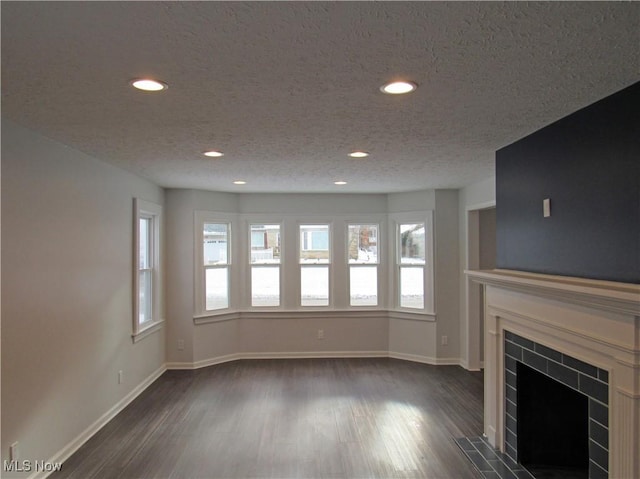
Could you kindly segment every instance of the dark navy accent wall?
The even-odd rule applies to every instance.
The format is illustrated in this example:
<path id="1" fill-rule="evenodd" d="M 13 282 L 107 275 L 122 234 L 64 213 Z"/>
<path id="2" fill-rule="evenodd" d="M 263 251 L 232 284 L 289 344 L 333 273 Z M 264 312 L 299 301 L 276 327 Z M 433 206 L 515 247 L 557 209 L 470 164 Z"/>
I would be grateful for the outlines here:
<path id="1" fill-rule="evenodd" d="M 497 255 L 496 264 L 498 268 L 635 283 L 640 283 L 640 86 L 639 82 L 552 124 L 496 152 L 496 173 Z M 551 217 L 543 218 L 543 201 L 546 197 L 551 200 Z"/>

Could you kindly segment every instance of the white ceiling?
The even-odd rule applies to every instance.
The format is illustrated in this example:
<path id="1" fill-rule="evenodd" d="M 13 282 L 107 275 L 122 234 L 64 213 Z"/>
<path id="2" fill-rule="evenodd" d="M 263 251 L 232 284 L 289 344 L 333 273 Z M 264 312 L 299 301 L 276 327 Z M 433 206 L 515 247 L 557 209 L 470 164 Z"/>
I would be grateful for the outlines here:
<path id="1" fill-rule="evenodd" d="M 435 188 L 456 188 L 492 176 L 495 150 L 639 80 L 640 3 L 631 2 L 131 2 L 2 2 L 2 116 L 61 142 L 168 187 L 244 192 L 393 192 Z M 137 92 L 128 85 L 130 78 L 152 76 L 169 83 L 169 90 L 155 94 Z M 418 91 L 406 96 L 383 95 L 378 87 L 396 77 L 418 82 Z M 353 148 L 370 151 L 370 158 L 358 160 L 346 156 Z M 207 159 L 200 152 L 214 148 L 225 151 L 223 159 Z M 231 184 L 236 178 L 248 181 L 242 188 Z M 348 180 L 347 186 L 334 186 L 333 180 Z"/>

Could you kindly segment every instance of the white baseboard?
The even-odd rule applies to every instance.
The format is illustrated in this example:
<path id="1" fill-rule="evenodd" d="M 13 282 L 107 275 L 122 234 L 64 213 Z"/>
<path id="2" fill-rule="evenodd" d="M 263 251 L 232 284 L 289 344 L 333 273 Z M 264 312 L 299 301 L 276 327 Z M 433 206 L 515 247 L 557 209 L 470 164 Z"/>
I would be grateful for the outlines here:
<path id="1" fill-rule="evenodd" d="M 64 462 L 94 435 L 138 396 L 158 378 L 166 371 L 166 366 L 162 365 L 133 389 L 117 403 L 51 458 L 47 462 L 52 464 Z M 52 472 L 37 471 L 27 477 L 30 479 L 43 479 L 49 476 Z"/>
<path id="2" fill-rule="evenodd" d="M 329 358 L 358 358 L 381 357 L 388 357 L 388 351 L 315 351 L 313 352 L 270 352 L 266 353 L 262 352 L 250 352 L 242 354 L 242 359 L 296 359 Z"/>
<path id="3" fill-rule="evenodd" d="M 420 355 L 411 354 L 396 352 L 388 352 L 387 356 L 391 358 L 433 365 L 455 365 L 460 366 L 461 362 L 459 358 L 437 358 Z"/>
<path id="4" fill-rule="evenodd" d="M 170 362 L 166 363 L 166 370 L 192 370 L 214 365 L 232 361 L 236 360 L 243 359 L 243 355 L 238 353 L 231 354 L 207 359 L 194 362 Z"/>
<path id="5" fill-rule="evenodd" d="M 355 358 L 378 357 L 388 357 L 388 351 L 316 351 L 314 352 L 252 352 L 236 353 L 202 360 L 195 362 L 172 362 L 166 364 L 166 369 L 171 370 L 192 370 L 232 361 L 246 359 L 283 359 L 294 358 L 298 359 L 311 358 Z"/>

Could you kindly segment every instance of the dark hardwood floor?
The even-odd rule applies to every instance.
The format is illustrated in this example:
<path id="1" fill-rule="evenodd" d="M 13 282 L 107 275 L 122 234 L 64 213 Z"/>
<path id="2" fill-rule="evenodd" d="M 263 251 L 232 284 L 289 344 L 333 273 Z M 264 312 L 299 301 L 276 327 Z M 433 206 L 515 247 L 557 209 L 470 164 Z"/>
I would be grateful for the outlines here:
<path id="1" fill-rule="evenodd" d="M 305 359 L 236 361 L 192 371 L 168 371 L 64 463 L 62 470 L 49 478 L 175 478 L 238 479 L 261 478 L 281 479 L 330 478 L 421 478 L 468 479 L 481 477 L 460 451 L 452 438 L 481 435 L 483 419 L 483 396 L 482 373 L 472 373 L 456 366 L 433 366 L 392 359 Z"/>

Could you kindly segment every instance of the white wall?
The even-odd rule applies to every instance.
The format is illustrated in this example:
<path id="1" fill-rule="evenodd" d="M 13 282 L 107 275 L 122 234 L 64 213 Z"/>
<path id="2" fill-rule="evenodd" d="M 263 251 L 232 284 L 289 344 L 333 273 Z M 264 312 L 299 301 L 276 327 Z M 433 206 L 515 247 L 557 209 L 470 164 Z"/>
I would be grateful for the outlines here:
<path id="1" fill-rule="evenodd" d="M 260 357 L 298 355 L 385 355 L 435 363 L 457 363 L 459 358 L 458 209 L 458 193 L 454 190 L 425 191 L 386 195 L 236 194 L 181 190 L 168 190 L 166 194 L 167 268 L 167 307 L 169 322 L 167 330 L 167 359 L 169 368 L 197 367 L 242 357 Z M 283 308 L 268 314 L 250 313 L 248 295 L 244 287 L 247 272 L 242 257 L 237 251 L 246 241 L 231 240 L 237 247 L 232 269 L 236 277 L 230 313 L 224 317 L 194 321 L 194 258 L 196 241 L 193 224 L 195 211 L 211 211 L 229 215 L 236 220 L 235 233 L 240 233 L 250 218 L 284 219 L 288 225 L 320 218 L 336 223 L 373 218 L 385 228 L 387 214 L 435 210 L 436 230 L 435 247 L 436 253 L 435 274 L 437 313 L 422 321 L 405 314 L 395 314 L 390 318 L 385 311 L 349 312 L 346 278 L 336 273 L 333 278 L 333 306 L 324 311 L 301 311 L 291 290 L 296 285 L 295 268 L 285 266 L 297 263 L 295 248 L 285 247 L 283 296 Z M 387 279 L 391 273 L 384 261 L 380 266 L 380 306 L 382 310 L 392 309 Z M 295 230 L 289 227 L 283 230 L 285 244 L 296 245 Z M 442 335 L 448 336 L 449 344 L 441 347 L 439 340 Z M 320 328 L 325 332 L 321 341 L 316 335 Z M 178 341 L 184 342 L 184 349 L 178 349 Z M 334 234 L 338 235 L 340 228 L 335 228 Z M 343 260 L 335 256 L 335 263 Z"/>
<path id="2" fill-rule="evenodd" d="M 469 311 L 469 304 L 480 302 L 480 285 L 472 284 L 466 277 L 463 271 L 469 267 L 469 222 L 479 232 L 479 210 L 495 206 L 495 176 L 470 185 L 458 191 L 459 197 L 459 252 L 460 262 L 459 266 L 460 312 L 460 353 L 461 363 L 465 368 L 476 369 L 480 368 L 481 343 L 478 311 Z M 472 262 L 479 262 L 481 253 L 486 260 L 486 252 L 482 253 L 478 246 L 477 251 L 471 251 L 475 256 Z"/>
<path id="3" fill-rule="evenodd" d="M 76 439 L 91 425 L 147 380 L 163 370 L 165 358 L 164 331 L 157 331 L 134 345 L 132 338 L 133 197 L 139 197 L 162 205 L 163 189 L 135 176 L 4 120 L 2 124 L 2 451 L 2 460 L 8 459 L 9 445 L 19 440 L 20 459 L 49 460 Z M 123 384 L 117 384 L 120 369 L 124 374 Z"/>
<path id="4" fill-rule="evenodd" d="M 450 362 L 457 363 L 460 357 L 459 330 L 459 237 L 458 212 L 458 190 L 436 190 L 435 228 L 435 269 L 436 273 L 435 290 L 437 325 L 437 356 L 441 363 Z M 446 337 L 447 344 L 443 344 L 443 337 Z"/>

